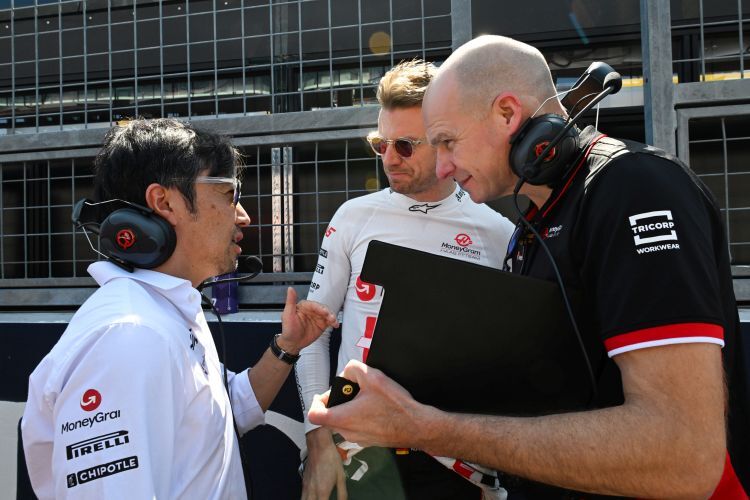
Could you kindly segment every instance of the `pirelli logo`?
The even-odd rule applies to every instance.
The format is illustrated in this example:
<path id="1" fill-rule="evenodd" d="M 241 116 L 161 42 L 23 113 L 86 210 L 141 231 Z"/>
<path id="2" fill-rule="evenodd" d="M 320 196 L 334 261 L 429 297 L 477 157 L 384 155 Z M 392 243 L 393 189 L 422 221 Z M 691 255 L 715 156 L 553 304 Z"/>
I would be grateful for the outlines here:
<path id="1" fill-rule="evenodd" d="M 67 461 L 82 456 L 129 443 L 128 431 L 124 430 L 117 431 L 85 440 L 66 446 L 66 453 Z"/>

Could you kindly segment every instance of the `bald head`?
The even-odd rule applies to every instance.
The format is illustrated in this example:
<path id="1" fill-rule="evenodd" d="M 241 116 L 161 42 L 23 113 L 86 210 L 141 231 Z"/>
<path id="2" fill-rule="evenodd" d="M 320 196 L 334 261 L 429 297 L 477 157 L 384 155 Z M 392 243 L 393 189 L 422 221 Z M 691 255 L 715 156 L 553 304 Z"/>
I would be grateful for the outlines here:
<path id="1" fill-rule="evenodd" d="M 557 93 L 545 58 L 535 47 L 503 36 L 485 35 L 474 39 L 461 46 L 443 63 L 431 86 L 439 87 L 445 84 L 455 86 L 462 108 L 482 116 L 489 112 L 493 101 L 500 93 L 509 92 L 517 96 L 528 113 L 533 112 L 545 99 Z M 557 112 L 562 110 L 557 100 L 553 99 L 542 111 Z"/>

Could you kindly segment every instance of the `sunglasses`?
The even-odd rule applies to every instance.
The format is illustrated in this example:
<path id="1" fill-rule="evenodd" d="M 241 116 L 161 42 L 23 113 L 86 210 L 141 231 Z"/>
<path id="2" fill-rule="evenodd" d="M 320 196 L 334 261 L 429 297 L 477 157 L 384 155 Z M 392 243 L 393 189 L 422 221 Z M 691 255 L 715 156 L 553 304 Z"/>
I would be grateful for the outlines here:
<path id="1" fill-rule="evenodd" d="M 214 184 L 233 184 L 234 190 L 233 196 L 233 200 L 232 205 L 237 206 L 239 202 L 241 193 L 241 182 L 238 178 L 222 177 L 200 176 L 195 179 L 195 183 Z"/>
<path id="2" fill-rule="evenodd" d="M 393 144 L 394 147 L 397 154 L 403 158 L 407 158 L 411 157 L 414 151 L 414 147 L 424 142 L 423 140 L 406 138 L 386 139 L 377 135 L 371 135 L 366 138 L 375 154 L 381 156 L 385 154 L 389 145 Z"/>

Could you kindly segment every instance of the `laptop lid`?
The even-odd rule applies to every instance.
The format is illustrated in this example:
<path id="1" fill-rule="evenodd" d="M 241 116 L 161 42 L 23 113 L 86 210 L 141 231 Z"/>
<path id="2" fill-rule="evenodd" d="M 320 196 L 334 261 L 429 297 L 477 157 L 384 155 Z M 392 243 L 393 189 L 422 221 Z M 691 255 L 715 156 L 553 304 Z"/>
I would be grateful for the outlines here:
<path id="1" fill-rule="evenodd" d="M 383 286 L 384 295 L 366 364 L 380 369 L 407 389 L 417 400 L 449 411 L 512 415 L 533 415 L 582 409 L 589 404 L 592 391 L 582 352 L 574 333 L 558 286 L 550 282 L 513 274 L 467 262 L 373 240 L 369 244 L 360 278 L 367 282 Z M 596 371 L 606 355 L 600 343 L 593 342 L 587 349 Z M 572 303 L 578 302 L 573 292 Z"/>

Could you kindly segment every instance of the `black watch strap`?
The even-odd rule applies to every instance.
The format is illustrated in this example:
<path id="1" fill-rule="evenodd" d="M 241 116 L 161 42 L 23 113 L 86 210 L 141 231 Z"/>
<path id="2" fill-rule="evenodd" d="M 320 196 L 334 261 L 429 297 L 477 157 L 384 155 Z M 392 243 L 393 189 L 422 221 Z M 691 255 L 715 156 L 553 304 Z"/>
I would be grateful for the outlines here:
<path id="1" fill-rule="evenodd" d="M 290 365 L 294 365 L 299 359 L 300 355 L 295 355 L 287 352 L 280 348 L 277 341 L 281 334 L 276 334 L 272 339 L 270 346 L 271 351 L 274 356 L 284 362 Z"/>

